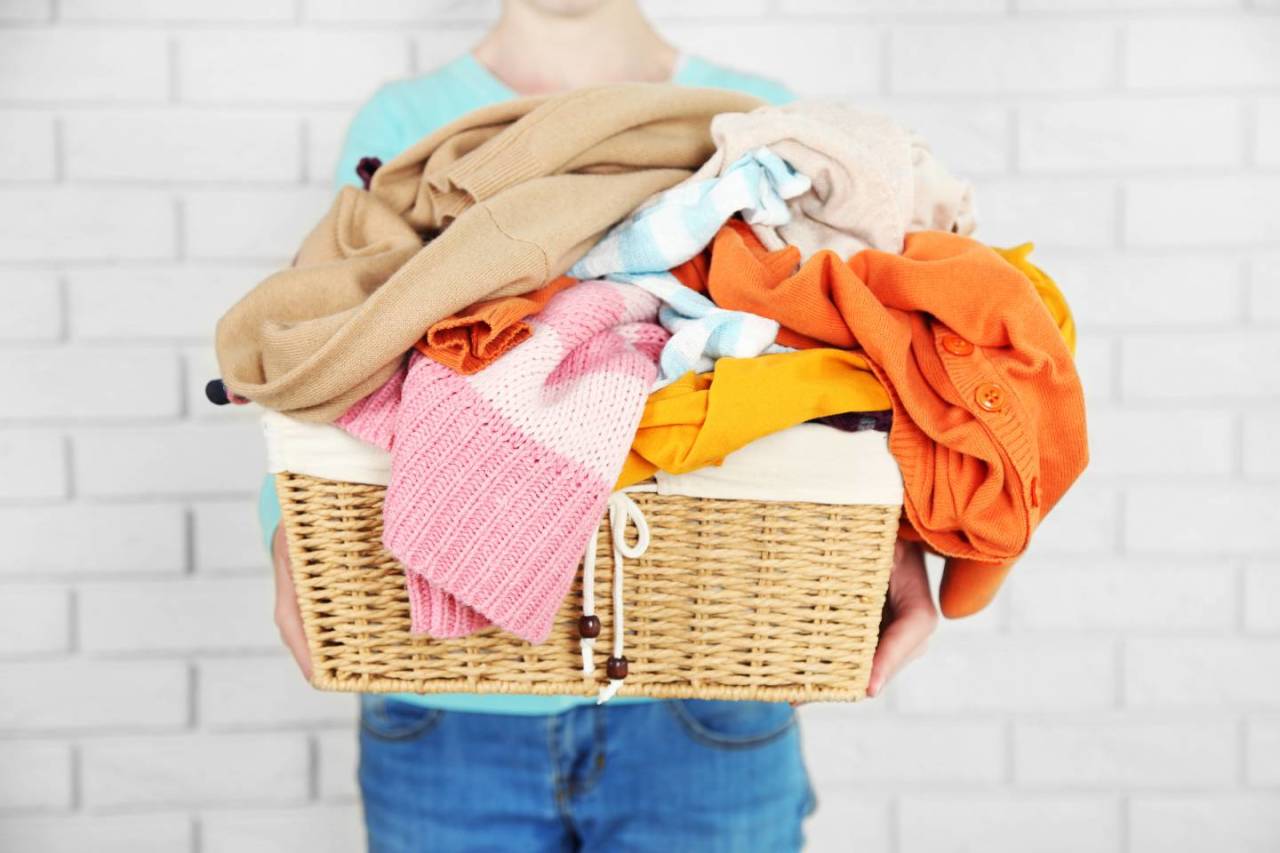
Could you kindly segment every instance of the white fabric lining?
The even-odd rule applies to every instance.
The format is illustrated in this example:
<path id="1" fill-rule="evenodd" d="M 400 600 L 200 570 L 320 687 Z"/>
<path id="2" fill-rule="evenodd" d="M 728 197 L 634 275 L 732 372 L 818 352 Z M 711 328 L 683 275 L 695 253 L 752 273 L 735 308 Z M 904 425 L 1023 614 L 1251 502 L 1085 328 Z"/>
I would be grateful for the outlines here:
<path id="1" fill-rule="evenodd" d="M 727 499 L 874 505 L 901 505 L 903 494 L 901 474 L 887 446 L 887 435 L 876 431 L 845 432 L 820 424 L 801 424 L 760 439 L 726 457 L 722 464 L 683 474 L 656 473 L 655 478 L 658 494 Z M 354 438 L 336 426 L 301 421 L 270 410 L 262 415 L 270 473 L 286 471 L 324 479 L 385 486 L 390 480 L 390 454 Z"/>

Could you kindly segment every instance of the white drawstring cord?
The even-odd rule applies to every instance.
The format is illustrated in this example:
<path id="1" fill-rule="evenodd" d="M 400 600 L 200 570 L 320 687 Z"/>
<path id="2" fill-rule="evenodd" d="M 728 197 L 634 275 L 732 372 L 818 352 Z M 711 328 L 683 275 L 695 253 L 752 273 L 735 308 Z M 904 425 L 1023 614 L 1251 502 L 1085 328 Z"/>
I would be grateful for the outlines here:
<path id="1" fill-rule="evenodd" d="M 614 568 L 612 591 L 613 650 L 612 658 L 623 659 L 625 630 L 623 594 L 623 566 L 625 558 L 635 559 L 646 553 L 650 540 L 650 533 L 646 518 L 637 504 L 622 490 L 611 495 L 607 504 Z M 593 532 L 583 563 L 583 612 L 585 616 L 594 616 L 594 581 L 595 555 L 598 542 L 597 533 Z M 586 675 L 594 672 L 593 650 L 594 638 L 583 638 L 580 642 L 583 659 L 583 670 Z M 622 685 L 623 678 L 611 678 L 607 686 L 601 688 L 596 704 L 603 704 L 613 697 Z M 629 522 L 637 529 L 637 539 L 634 545 L 627 544 L 626 529 Z"/>
<path id="2" fill-rule="evenodd" d="M 583 559 L 583 605 L 582 612 L 584 617 L 595 616 L 594 578 L 599 526 L 592 528 L 591 537 Z M 593 651 L 595 642 L 595 636 L 580 638 L 580 647 L 582 659 L 582 671 L 584 675 L 591 675 L 594 671 Z"/>

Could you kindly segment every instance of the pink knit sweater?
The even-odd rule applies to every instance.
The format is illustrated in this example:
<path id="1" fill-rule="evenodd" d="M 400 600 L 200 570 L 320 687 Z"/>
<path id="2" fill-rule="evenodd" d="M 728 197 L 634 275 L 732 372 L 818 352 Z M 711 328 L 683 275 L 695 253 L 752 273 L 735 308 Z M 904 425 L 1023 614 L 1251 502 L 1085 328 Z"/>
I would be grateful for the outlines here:
<path id="1" fill-rule="evenodd" d="M 667 333 L 656 324 L 657 299 L 634 286 L 600 281 L 580 283 L 555 296 L 531 322 L 531 337 L 478 374 L 464 376 L 417 353 L 378 391 L 356 404 L 336 422 L 350 434 L 391 451 L 392 467 L 384 507 L 383 545 L 406 566 L 413 631 L 439 637 L 463 636 L 492 622 L 534 644 L 545 640 L 631 444 Z"/>

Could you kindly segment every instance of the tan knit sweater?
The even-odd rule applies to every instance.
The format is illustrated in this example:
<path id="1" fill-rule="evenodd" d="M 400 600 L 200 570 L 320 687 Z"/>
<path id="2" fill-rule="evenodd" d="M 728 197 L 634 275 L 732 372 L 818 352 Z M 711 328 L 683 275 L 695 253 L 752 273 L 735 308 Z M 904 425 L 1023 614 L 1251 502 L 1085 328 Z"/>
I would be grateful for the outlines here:
<path id="1" fill-rule="evenodd" d="M 531 292 L 567 270 L 606 230 L 650 196 L 683 180 L 714 152 L 708 125 L 716 113 L 750 111 L 762 102 L 745 94 L 658 84 L 621 84 L 503 103 L 473 112 L 428 136 L 376 171 L 369 192 L 347 186 L 304 242 L 293 265 L 260 283 L 221 318 L 215 334 L 221 376 L 229 389 L 267 407 L 307 420 L 330 421 L 383 383 L 428 326 L 483 298 Z"/>

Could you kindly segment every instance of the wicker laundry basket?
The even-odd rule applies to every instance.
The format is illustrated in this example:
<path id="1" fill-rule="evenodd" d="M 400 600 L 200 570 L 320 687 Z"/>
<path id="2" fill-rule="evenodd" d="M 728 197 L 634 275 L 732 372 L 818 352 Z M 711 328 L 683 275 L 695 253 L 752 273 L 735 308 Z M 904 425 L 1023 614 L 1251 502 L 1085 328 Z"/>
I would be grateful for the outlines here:
<path id="1" fill-rule="evenodd" d="M 900 506 L 765 502 L 638 494 L 632 496 L 647 519 L 652 541 L 643 556 L 627 561 L 624 579 L 625 653 L 631 665 L 619 696 L 780 701 L 856 700 L 864 697 L 892 563 Z M 534 646 L 493 627 L 464 638 L 444 640 L 413 636 L 402 566 L 380 544 L 384 487 L 332 481 L 286 472 L 276 476 L 298 598 L 314 667 L 313 686 L 328 690 L 370 692 L 447 692 L 594 695 L 607 680 L 603 663 L 611 634 L 611 542 L 606 518 L 598 540 L 595 598 L 604 628 L 600 636 L 601 662 L 593 675 L 584 675 L 577 627 L 582 605 L 581 570 L 546 643 Z"/>

